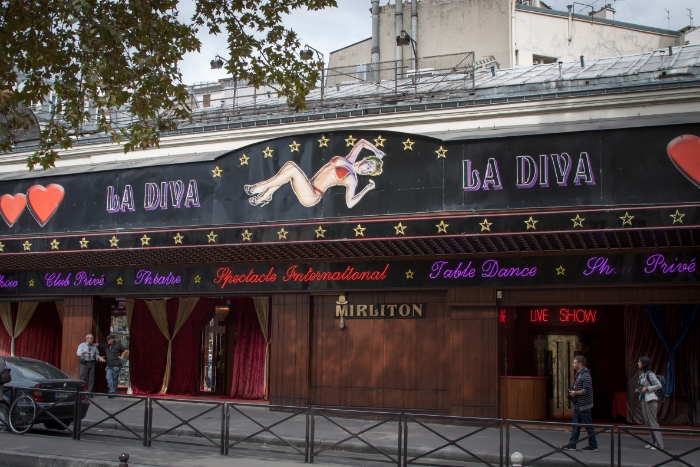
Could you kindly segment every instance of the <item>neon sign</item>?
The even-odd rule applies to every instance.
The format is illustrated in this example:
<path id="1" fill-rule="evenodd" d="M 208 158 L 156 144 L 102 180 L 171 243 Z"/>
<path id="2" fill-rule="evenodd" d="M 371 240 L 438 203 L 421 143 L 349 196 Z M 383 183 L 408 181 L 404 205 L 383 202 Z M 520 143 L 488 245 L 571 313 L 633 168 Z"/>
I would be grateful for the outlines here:
<path id="1" fill-rule="evenodd" d="M 72 281 L 72 273 L 69 273 L 64 276 L 62 273 L 48 273 L 44 276 L 45 282 L 47 287 L 58 287 L 79 286 L 105 286 L 105 273 L 98 277 L 93 272 L 89 275 L 86 271 L 81 271 L 77 273 Z"/>
<path id="2" fill-rule="evenodd" d="M 277 280 L 277 276 L 274 271 L 274 267 L 271 267 L 267 273 L 256 273 L 252 268 L 249 273 L 238 274 L 234 274 L 230 268 L 221 268 L 217 270 L 216 277 L 213 282 L 216 284 L 220 284 L 222 289 L 226 287 L 227 284 L 246 283 L 265 283 L 274 282 Z"/>
<path id="3" fill-rule="evenodd" d="M 343 272 L 337 271 L 319 271 L 312 268 L 305 272 L 298 272 L 298 266 L 296 265 L 290 267 L 282 278 L 282 281 L 287 282 L 291 281 L 298 282 L 340 281 L 378 281 L 387 279 L 387 274 L 389 267 L 387 263 L 383 270 L 367 271 L 360 272 L 354 270 L 353 266 L 348 266 Z"/>
<path id="4" fill-rule="evenodd" d="M 485 278 L 522 277 L 535 277 L 537 273 L 537 267 L 500 267 L 498 260 L 486 260 L 481 266 L 481 277 Z M 445 279 L 458 278 L 474 278 L 476 275 L 476 269 L 471 261 L 465 265 L 461 262 L 454 268 L 450 268 L 448 261 L 436 261 L 431 267 L 431 272 L 428 276 L 432 279 L 445 278 Z"/>
<path id="5" fill-rule="evenodd" d="M 574 324 L 578 324 L 595 323 L 597 316 L 597 309 L 570 308 L 562 307 L 556 316 L 559 323 Z M 546 308 L 541 309 L 530 309 L 530 322 L 535 323 L 550 323 L 550 311 Z"/>
<path id="6" fill-rule="evenodd" d="M 0 288 L 14 288 L 18 286 L 19 282 L 20 281 L 14 280 L 7 280 L 4 275 L 0 275 Z"/>
<path id="7" fill-rule="evenodd" d="M 136 278 L 134 281 L 134 285 L 167 285 L 178 284 L 182 281 L 182 277 L 169 272 L 167 276 L 158 274 L 148 270 L 141 270 L 136 273 Z"/>

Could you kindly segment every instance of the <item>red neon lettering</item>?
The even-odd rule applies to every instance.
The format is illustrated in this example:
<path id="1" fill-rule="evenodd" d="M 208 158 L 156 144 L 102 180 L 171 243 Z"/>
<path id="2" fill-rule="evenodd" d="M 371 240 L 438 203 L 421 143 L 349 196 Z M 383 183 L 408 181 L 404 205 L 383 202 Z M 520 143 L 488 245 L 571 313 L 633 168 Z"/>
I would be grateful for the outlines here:
<path id="1" fill-rule="evenodd" d="M 216 284 L 221 284 L 222 289 L 230 284 L 245 283 L 259 283 L 272 282 L 276 281 L 277 277 L 272 266 L 269 271 L 270 272 L 258 274 L 252 268 L 249 273 L 236 275 L 232 272 L 230 268 L 220 268 L 217 272 L 217 277 L 212 281 Z"/>
<path id="2" fill-rule="evenodd" d="M 501 309 L 499 312 L 499 322 L 501 323 L 505 323 L 506 321 L 506 311 L 505 309 Z"/>
<path id="3" fill-rule="evenodd" d="M 289 267 L 286 273 L 281 280 L 285 282 L 312 282 L 332 280 L 335 281 L 366 281 L 370 280 L 375 281 L 386 280 L 389 264 L 387 264 L 383 270 L 369 271 L 362 272 L 356 271 L 352 266 L 348 266 L 344 271 L 325 272 L 317 271 L 312 268 L 305 272 L 299 272 L 297 265 Z"/>
<path id="4" fill-rule="evenodd" d="M 562 308 L 559 313 L 559 318 L 560 322 L 565 323 L 595 323 L 597 315 L 597 310 L 574 309 Z"/>
<path id="5" fill-rule="evenodd" d="M 531 322 L 540 322 L 544 323 L 548 322 L 548 309 L 544 309 L 538 310 L 534 309 L 536 310 L 530 310 L 530 318 Z"/>

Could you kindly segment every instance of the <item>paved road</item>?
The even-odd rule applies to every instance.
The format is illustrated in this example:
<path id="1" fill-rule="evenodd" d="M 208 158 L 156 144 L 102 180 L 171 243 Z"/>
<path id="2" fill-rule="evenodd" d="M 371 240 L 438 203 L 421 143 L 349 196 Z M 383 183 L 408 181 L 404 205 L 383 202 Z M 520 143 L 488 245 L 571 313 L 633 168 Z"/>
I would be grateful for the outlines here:
<path id="1" fill-rule="evenodd" d="M 377 459 L 394 460 L 397 454 L 399 435 L 397 422 L 385 416 L 377 416 L 370 420 L 353 418 L 351 413 L 328 412 L 328 419 L 318 415 L 314 416 L 314 459 L 321 462 L 340 453 L 354 453 L 362 457 L 371 454 Z M 408 424 L 408 460 L 422 456 L 433 459 L 471 460 L 475 457 L 494 464 L 498 464 L 501 440 L 499 428 L 475 425 L 437 424 L 435 420 L 417 419 Z M 303 459 L 307 422 L 305 413 L 273 410 L 263 405 L 252 405 L 230 410 L 229 434 L 233 444 L 231 452 L 244 448 L 256 451 L 273 449 L 277 452 Z M 167 400 L 153 401 L 153 447 L 169 445 L 172 441 L 190 443 L 215 454 L 220 450 L 222 406 L 209 402 Z M 82 427 L 86 438 L 118 438 L 124 442 L 130 437 L 136 439 L 132 442 L 135 446 L 142 435 L 145 403 L 130 398 L 95 396 Z M 534 459 L 553 450 L 547 443 L 557 447 L 568 443 L 569 433 L 563 430 L 533 430 L 528 432 L 517 429 L 510 429 L 510 452 L 520 451 L 528 459 Z M 652 466 L 669 458 L 660 451 L 653 452 L 643 448 L 645 443 L 628 436 L 623 436 L 623 465 L 637 467 Z M 596 453 L 566 453 L 587 465 L 594 466 L 609 466 L 611 455 L 611 435 L 607 433 L 599 436 L 600 451 Z M 667 451 L 677 455 L 700 446 L 700 435 L 690 439 L 667 439 Z M 542 465 L 580 465 L 563 453 L 557 453 L 543 460 Z M 691 465 L 700 465 L 700 450 L 682 458 Z M 115 418 L 102 421 L 107 416 L 99 407 L 110 413 L 120 412 Z M 258 435 L 241 444 L 236 443 L 261 430 Z M 457 444 L 434 451 L 454 439 Z M 665 465 L 680 466 L 685 464 L 675 461 Z M 261 427 L 271 427 L 269 432 Z M 354 432 L 360 436 L 351 437 Z M 347 441 L 335 444 L 349 437 Z"/>

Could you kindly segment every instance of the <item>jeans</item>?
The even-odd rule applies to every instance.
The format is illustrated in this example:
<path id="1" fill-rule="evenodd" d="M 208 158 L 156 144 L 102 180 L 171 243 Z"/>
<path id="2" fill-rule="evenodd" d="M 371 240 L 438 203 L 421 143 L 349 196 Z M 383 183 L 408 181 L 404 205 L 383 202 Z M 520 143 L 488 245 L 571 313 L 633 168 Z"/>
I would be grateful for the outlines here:
<path id="1" fill-rule="evenodd" d="M 121 366 L 106 366 L 106 377 L 109 388 L 109 394 L 116 394 L 119 382 L 119 377 L 121 369 Z"/>
<path id="2" fill-rule="evenodd" d="M 592 409 L 582 410 L 581 411 L 578 405 L 574 404 L 574 414 L 572 423 L 587 424 L 592 424 Z M 585 427 L 587 433 L 590 437 L 588 440 L 588 445 L 593 448 L 598 448 L 597 440 L 595 434 L 595 429 L 592 427 Z M 579 439 L 581 427 L 573 427 L 572 434 L 568 445 L 575 448 Z"/>

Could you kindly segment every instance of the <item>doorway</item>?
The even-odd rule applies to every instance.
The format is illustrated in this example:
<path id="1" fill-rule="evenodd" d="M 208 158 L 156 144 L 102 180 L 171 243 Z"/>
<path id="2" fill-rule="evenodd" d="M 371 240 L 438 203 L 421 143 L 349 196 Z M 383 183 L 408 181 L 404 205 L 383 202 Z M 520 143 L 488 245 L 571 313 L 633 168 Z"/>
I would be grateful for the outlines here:
<path id="1" fill-rule="evenodd" d="M 580 338 L 576 335 L 556 335 L 538 336 L 535 340 L 535 348 L 536 366 L 539 374 L 548 377 L 547 384 L 547 418 L 565 419 L 573 417 L 573 405 L 567 393 L 573 382 L 574 374 L 571 361 L 576 354 L 582 350 Z"/>

